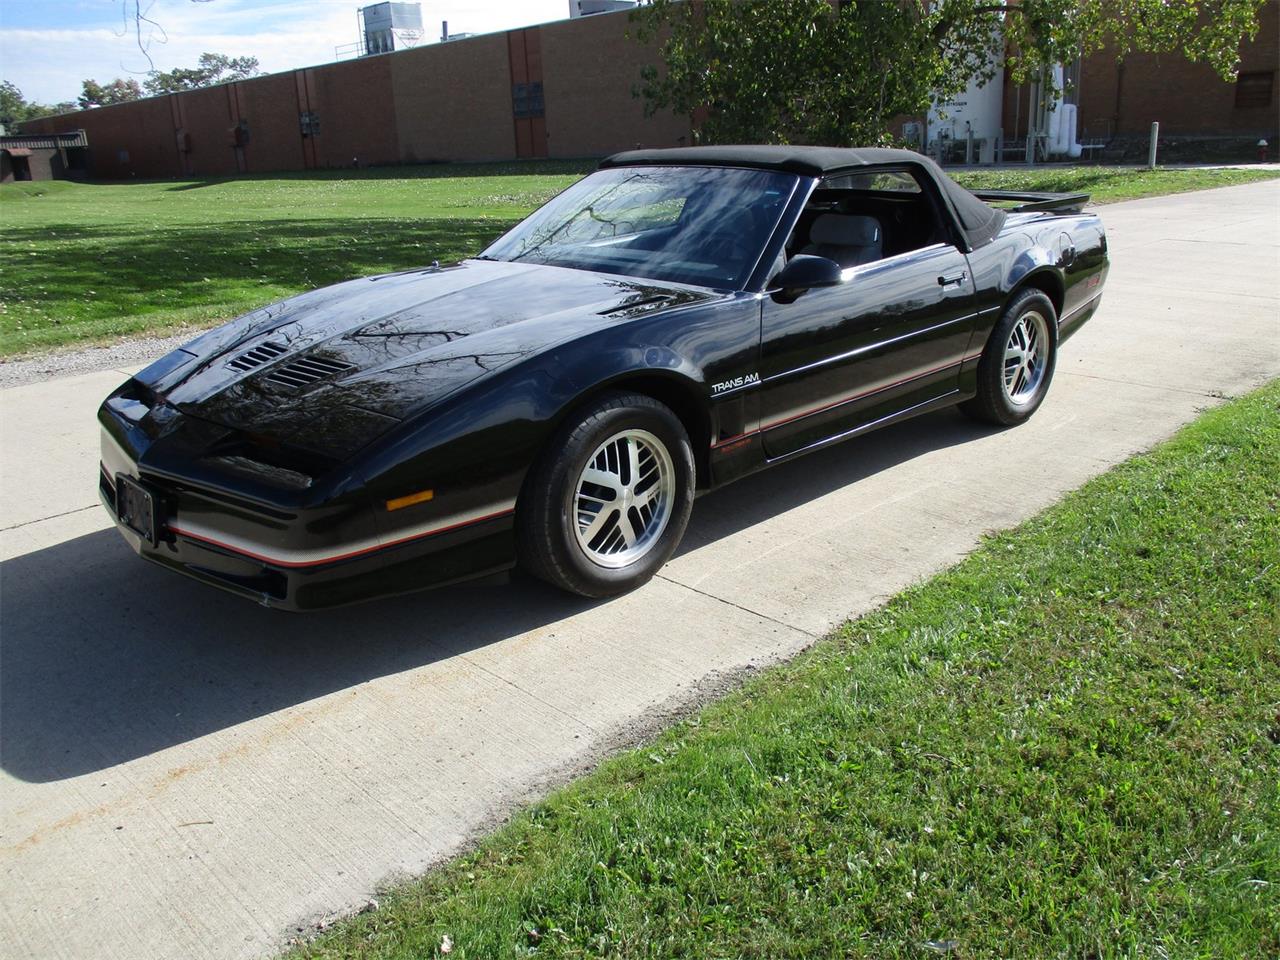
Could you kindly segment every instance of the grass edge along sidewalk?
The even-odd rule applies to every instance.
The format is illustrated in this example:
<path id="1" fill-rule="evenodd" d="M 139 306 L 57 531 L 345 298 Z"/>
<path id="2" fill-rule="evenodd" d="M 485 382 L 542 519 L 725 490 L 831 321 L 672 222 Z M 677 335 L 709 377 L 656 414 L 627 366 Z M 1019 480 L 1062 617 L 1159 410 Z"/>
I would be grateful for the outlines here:
<path id="1" fill-rule="evenodd" d="M 1280 380 L 1211 411 L 1154 450 L 1118 466 L 1013 531 L 991 537 L 965 561 L 822 640 L 796 660 L 772 669 L 640 749 L 626 752 L 520 815 L 470 854 L 384 897 L 380 909 L 344 921 L 292 957 L 851 957 L 1264 957 L 1280 950 Z"/>

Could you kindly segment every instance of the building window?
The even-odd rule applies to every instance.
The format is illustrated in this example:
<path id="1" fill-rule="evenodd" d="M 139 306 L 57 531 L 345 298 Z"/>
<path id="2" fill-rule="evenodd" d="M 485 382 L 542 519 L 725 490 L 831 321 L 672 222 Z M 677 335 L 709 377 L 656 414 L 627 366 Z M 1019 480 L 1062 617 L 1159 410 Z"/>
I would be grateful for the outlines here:
<path id="1" fill-rule="evenodd" d="M 1275 72 L 1241 72 L 1238 76 L 1235 97 L 1235 108 L 1265 108 L 1271 106 Z"/>
<path id="2" fill-rule="evenodd" d="M 308 111 L 300 113 L 300 121 L 301 135 L 304 137 L 310 137 L 318 135 L 320 131 L 320 119 L 318 113 Z"/>
<path id="3" fill-rule="evenodd" d="M 518 119 L 544 117 L 545 113 L 544 107 L 543 86 L 541 82 L 514 84 L 512 90 L 514 117 Z"/>

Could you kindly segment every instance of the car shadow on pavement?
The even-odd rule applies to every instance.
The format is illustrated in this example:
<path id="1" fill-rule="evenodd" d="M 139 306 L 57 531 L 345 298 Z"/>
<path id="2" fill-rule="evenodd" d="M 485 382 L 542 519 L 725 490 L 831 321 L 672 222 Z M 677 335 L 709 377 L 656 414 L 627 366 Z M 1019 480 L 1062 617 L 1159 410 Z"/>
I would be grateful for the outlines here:
<path id="1" fill-rule="evenodd" d="M 98 771 L 375 678 L 415 669 L 571 617 L 597 603 L 567 595 L 523 577 L 497 578 L 325 612 L 295 615 L 266 609 L 138 560 L 114 530 L 106 529 L 0 563 L 0 768 L 27 782 L 50 782 Z M 699 500 L 682 551 L 703 547 L 783 511 L 925 453 L 987 435 L 989 431 L 948 410 L 846 443 L 745 479 Z"/>

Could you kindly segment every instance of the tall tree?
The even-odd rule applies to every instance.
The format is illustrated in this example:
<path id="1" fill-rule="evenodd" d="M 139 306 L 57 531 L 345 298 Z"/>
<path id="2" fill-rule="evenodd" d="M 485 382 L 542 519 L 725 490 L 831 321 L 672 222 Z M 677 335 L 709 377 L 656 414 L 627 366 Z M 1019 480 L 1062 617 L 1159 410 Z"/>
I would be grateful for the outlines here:
<path id="1" fill-rule="evenodd" d="M 128 102 L 139 99 L 144 95 L 142 89 L 137 81 L 131 78 L 125 79 L 118 78 L 103 86 L 93 79 L 87 79 L 82 82 L 82 92 L 78 99 L 78 107 L 82 109 Z"/>
<path id="2" fill-rule="evenodd" d="M 253 57 L 232 58 L 222 54 L 202 53 L 199 58 L 197 66 L 193 68 L 178 68 L 167 72 L 153 71 L 143 84 L 149 94 L 155 95 L 174 93 L 252 77 L 260 74 L 259 61 Z"/>
<path id="3" fill-rule="evenodd" d="M 1256 36 L 1262 0 L 1199 0 L 1195 3 L 1160 0 L 814 0 L 699 0 L 655 0 L 632 14 L 640 41 L 659 44 L 663 68 L 646 67 L 638 90 L 649 114 L 665 108 L 701 121 L 700 136 L 708 142 L 804 142 L 838 144 L 869 143 L 885 140 L 892 117 L 923 114 L 934 98 L 945 101 L 960 93 L 974 76 L 989 80 L 1002 53 L 1013 79 L 1023 81 L 1044 67 L 1108 48 L 1117 51 L 1180 52 L 1192 60 L 1209 63 L 1224 78 L 1234 75 L 1241 38 Z"/>
<path id="4" fill-rule="evenodd" d="M 16 132 L 25 121 L 45 116 L 71 112 L 77 109 L 74 103 L 65 102 L 51 105 L 47 105 L 31 101 L 27 101 L 19 88 L 11 82 L 5 81 L 0 84 L 0 122 L 9 133 Z"/>
<path id="5" fill-rule="evenodd" d="M 21 91 L 16 85 L 9 81 L 2 81 L 0 85 L 0 124 L 4 125 L 6 129 L 12 128 L 29 117 L 29 105 Z"/>

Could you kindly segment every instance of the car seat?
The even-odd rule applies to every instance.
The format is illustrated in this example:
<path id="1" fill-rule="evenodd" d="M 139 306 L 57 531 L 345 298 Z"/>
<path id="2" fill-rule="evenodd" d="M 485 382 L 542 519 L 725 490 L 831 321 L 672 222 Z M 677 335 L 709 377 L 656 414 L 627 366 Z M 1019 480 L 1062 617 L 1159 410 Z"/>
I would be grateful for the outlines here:
<path id="1" fill-rule="evenodd" d="M 843 268 L 855 267 L 883 258 L 883 237 L 881 227 L 876 218 L 864 215 L 851 215 L 828 213 L 820 216 L 815 220 L 809 231 L 809 243 L 798 253 L 825 257 L 838 263 Z"/>

